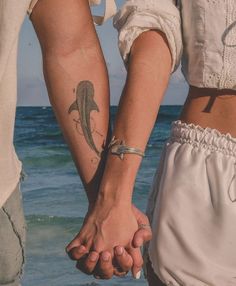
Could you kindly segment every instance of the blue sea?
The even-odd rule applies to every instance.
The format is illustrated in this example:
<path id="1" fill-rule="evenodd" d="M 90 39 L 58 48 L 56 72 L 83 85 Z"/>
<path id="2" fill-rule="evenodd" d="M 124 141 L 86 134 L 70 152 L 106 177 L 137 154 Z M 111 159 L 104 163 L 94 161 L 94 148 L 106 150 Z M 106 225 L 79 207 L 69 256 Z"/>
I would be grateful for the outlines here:
<path id="1" fill-rule="evenodd" d="M 66 245 L 80 229 L 87 207 L 87 203 L 82 184 L 78 176 L 67 146 L 64 141 L 52 111 L 51 107 L 18 107 L 15 134 L 15 145 L 19 156 L 23 163 L 27 177 L 22 186 L 24 206 L 28 228 L 26 267 L 22 286 L 86 286 L 106 285 L 117 286 L 148 285 L 143 277 L 139 281 L 135 280 L 129 275 L 124 278 L 115 278 L 108 281 L 96 280 L 91 276 L 87 276 L 77 271 L 74 266 L 74 262 L 70 261 L 64 251 Z M 146 153 L 136 180 L 133 202 L 144 212 L 153 176 L 157 167 L 163 145 L 168 137 L 171 122 L 177 119 L 182 106 L 162 106 L 156 123 L 149 141 Z M 118 108 L 111 107 L 112 121 Z"/>

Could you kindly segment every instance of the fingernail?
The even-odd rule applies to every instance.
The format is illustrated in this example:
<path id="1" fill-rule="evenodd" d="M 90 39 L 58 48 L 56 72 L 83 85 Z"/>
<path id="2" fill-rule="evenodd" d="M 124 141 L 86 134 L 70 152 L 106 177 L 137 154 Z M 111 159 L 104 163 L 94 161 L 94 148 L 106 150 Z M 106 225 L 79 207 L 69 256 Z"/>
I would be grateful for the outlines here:
<path id="1" fill-rule="evenodd" d="M 124 251 L 123 247 L 117 247 L 116 250 L 117 255 L 122 255 Z"/>
<path id="2" fill-rule="evenodd" d="M 141 275 L 141 271 L 140 271 L 136 273 L 135 278 L 135 279 L 139 280 L 137 279 L 140 279 Z"/>
<path id="3" fill-rule="evenodd" d="M 95 262 L 97 260 L 98 256 L 96 253 L 91 253 L 89 256 L 89 260 L 93 262 Z"/>
<path id="4" fill-rule="evenodd" d="M 102 256 L 103 261 L 107 261 L 105 262 L 109 261 L 110 257 L 111 256 L 107 253 L 103 253 Z"/>

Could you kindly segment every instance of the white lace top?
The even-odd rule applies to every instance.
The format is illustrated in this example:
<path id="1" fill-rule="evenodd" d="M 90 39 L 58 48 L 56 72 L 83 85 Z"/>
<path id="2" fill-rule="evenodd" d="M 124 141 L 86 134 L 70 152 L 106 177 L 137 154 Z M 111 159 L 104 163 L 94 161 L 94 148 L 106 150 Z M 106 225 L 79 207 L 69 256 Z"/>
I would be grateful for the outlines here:
<path id="1" fill-rule="evenodd" d="M 135 39 L 143 32 L 152 29 L 156 29 L 165 33 L 168 41 L 172 56 L 172 72 L 177 68 L 182 57 L 182 69 L 186 79 L 191 86 L 225 89 L 236 89 L 236 0 L 181 0 L 177 1 L 173 0 L 127 0 L 114 18 L 114 25 L 119 32 L 119 46 L 123 59 L 127 63 L 130 50 Z"/>

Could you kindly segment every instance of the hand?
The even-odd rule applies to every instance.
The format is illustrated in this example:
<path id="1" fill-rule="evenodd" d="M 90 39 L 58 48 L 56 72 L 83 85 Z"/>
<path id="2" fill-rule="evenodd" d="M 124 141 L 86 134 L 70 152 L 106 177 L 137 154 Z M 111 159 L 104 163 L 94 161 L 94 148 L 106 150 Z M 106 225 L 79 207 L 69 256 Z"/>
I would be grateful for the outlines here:
<path id="1" fill-rule="evenodd" d="M 121 269 L 125 269 L 125 271 L 129 271 L 132 268 L 133 277 L 137 279 L 140 277 L 141 269 L 143 264 L 143 260 L 141 259 L 140 258 L 139 254 L 140 250 L 139 248 L 144 244 L 149 241 L 150 241 L 152 237 L 152 233 L 148 218 L 148 217 L 137 208 L 133 204 L 132 209 L 136 219 L 139 226 L 139 228 L 134 235 L 132 243 L 133 245 L 138 251 L 133 253 L 125 250 L 124 247 L 120 246 L 116 247 L 115 250 L 115 258 L 118 263 L 118 264 Z M 130 260 L 129 254 L 130 255 L 133 261 L 133 265 L 128 263 Z"/>
<path id="2" fill-rule="evenodd" d="M 115 256 L 112 262 L 111 253 L 108 251 L 103 251 L 99 258 L 99 253 L 95 251 L 91 251 L 89 254 L 85 246 L 80 243 L 79 235 L 68 245 L 67 249 L 69 256 L 74 260 L 78 260 L 77 264 L 77 268 L 83 272 L 87 274 L 93 274 L 98 276 L 101 278 L 111 278 L 113 275 L 122 276 L 132 268 L 133 276 L 137 279 L 140 275 L 140 271 L 143 263 L 139 247 L 133 251 L 133 248 L 128 249 L 128 253 L 124 247 L 120 246 L 115 247 Z M 151 230 L 148 226 L 144 228 L 139 228 L 136 232 L 133 238 L 133 246 L 138 247 L 142 246 L 142 244 L 150 240 L 152 235 Z M 145 214 L 140 211 L 133 205 L 132 210 L 138 225 L 149 225 L 148 219 Z M 85 220 L 85 224 L 90 214 L 89 212 Z"/>
<path id="3" fill-rule="evenodd" d="M 132 210 L 132 207 L 129 203 L 125 204 L 117 204 L 117 205 L 101 202 L 103 203 L 98 202 L 93 209 L 86 218 L 86 219 L 79 233 L 76 237 L 70 244 L 66 249 L 71 252 L 72 249 L 76 247 L 77 248 L 73 250 L 78 250 L 85 249 L 85 252 L 77 251 L 77 260 L 81 258 L 84 254 L 89 252 L 90 250 L 100 253 L 104 251 L 109 251 L 113 255 L 113 248 L 118 245 L 122 245 L 127 249 L 132 247 L 132 241 L 134 234 L 138 228 L 138 224 Z"/>

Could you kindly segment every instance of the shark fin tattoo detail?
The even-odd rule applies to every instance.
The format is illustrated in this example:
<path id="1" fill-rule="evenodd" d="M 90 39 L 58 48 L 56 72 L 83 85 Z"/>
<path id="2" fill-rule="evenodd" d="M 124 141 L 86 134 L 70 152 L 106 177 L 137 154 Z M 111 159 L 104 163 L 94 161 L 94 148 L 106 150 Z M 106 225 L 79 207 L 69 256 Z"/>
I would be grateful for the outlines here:
<path id="1" fill-rule="evenodd" d="M 97 148 L 94 142 L 92 135 L 90 119 L 90 115 L 92 111 L 96 111 L 99 112 L 99 108 L 94 100 L 94 89 L 93 84 L 89 81 L 81 81 L 78 85 L 76 91 L 76 98 L 75 102 L 73 102 L 69 108 L 68 113 L 71 114 L 71 112 L 76 111 L 79 113 L 81 128 L 86 141 L 90 147 L 90 148 L 94 150 L 96 154 L 100 157 L 101 153 Z"/>

